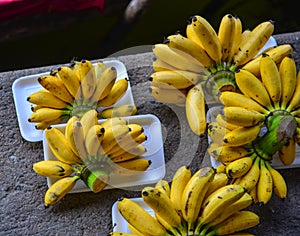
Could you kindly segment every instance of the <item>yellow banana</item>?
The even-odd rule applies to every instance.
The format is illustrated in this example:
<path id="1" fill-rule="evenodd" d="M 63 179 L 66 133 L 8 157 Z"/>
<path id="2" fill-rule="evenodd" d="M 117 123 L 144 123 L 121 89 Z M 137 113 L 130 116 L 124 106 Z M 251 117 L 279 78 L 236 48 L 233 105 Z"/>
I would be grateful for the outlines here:
<path id="1" fill-rule="evenodd" d="M 72 190 L 75 185 L 76 181 L 81 178 L 78 176 L 69 176 L 57 180 L 56 182 L 52 184 L 46 192 L 44 198 L 44 203 L 46 207 L 53 205 L 62 199 L 68 192 Z"/>
<path id="2" fill-rule="evenodd" d="M 154 58 L 153 61 L 152 66 L 155 72 L 169 70 L 177 70 L 177 68 L 172 66 L 166 62 L 161 60 L 162 59 L 157 58 Z"/>
<path id="3" fill-rule="evenodd" d="M 147 150 L 146 149 L 142 144 L 137 144 L 136 146 L 130 149 L 129 150 L 118 155 L 116 155 L 112 154 L 111 157 L 114 162 L 117 162 L 129 160 L 141 155 L 145 154 Z"/>
<path id="4" fill-rule="evenodd" d="M 297 77 L 296 86 L 292 97 L 291 98 L 287 107 L 286 110 L 290 112 L 295 110 L 300 107 L 300 72 L 298 72 Z"/>
<path id="5" fill-rule="evenodd" d="M 88 157 L 88 153 L 86 149 L 85 142 L 85 140 L 83 128 L 80 121 L 76 121 L 73 126 L 73 134 L 74 142 L 76 146 L 79 156 L 80 159 L 85 162 L 86 161 Z"/>
<path id="6" fill-rule="evenodd" d="M 180 90 L 171 86 L 170 85 L 168 89 L 154 86 L 151 86 L 150 91 L 151 89 L 151 96 L 158 102 L 174 104 L 184 104 L 186 100 L 186 96 L 187 92 L 186 90 Z"/>
<path id="7" fill-rule="evenodd" d="M 95 90 L 90 100 L 93 102 L 96 102 L 105 98 L 110 92 L 116 81 L 117 77 L 117 71 L 115 67 L 107 67 L 101 73 L 98 71 L 96 80 L 97 82 Z M 97 68 L 96 66 L 96 70 L 97 72 Z M 101 65 L 98 66 L 101 67 Z"/>
<path id="8" fill-rule="evenodd" d="M 139 236 L 140 234 L 133 233 L 135 234 L 130 233 L 118 232 L 110 232 L 110 234 L 108 235 L 113 236 Z"/>
<path id="9" fill-rule="evenodd" d="M 31 94 L 27 97 L 27 101 L 34 104 L 41 106 L 53 108 L 62 109 L 69 109 L 71 108 L 70 104 L 69 104 L 55 96 L 52 93 L 45 89 L 41 89 L 43 90 L 38 90 L 38 91 Z"/>
<path id="10" fill-rule="evenodd" d="M 266 166 L 270 172 L 271 176 L 272 176 L 273 188 L 274 193 L 281 199 L 283 200 L 286 198 L 287 194 L 287 184 L 285 180 L 281 174 L 280 174 L 278 170 L 274 169 L 269 162 L 265 162 Z"/>
<path id="11" fill-rule="evenodd" d="M 273 185 L 272 176 L 270 172 L 267 168 L 264 160 L 262 159 L 261 158 L 260 165 L 260 176 L 257 185 L 257 192 L 258 202 L 263 205 L 265 205 L 270 199 L 272 195 L 273 191 Z"/>
<path id="12" fill-rule="evenodd" d="M 224 115 L 224 119 L 229 123 L 236 125 L 248 127 L 248 126 L 252 126 L 257 125 L 265 120 L 266 115 L 261 113 L 254 110 L 252 110 L 242 107 L 231 106 L 227 107 L 224 107 L 222 111 L 220 112 Z"/>
<path id="13" fill-rule="evenodd" d="M 126 198 L 123 198 L 118 200 L 117 206 L 119 211 L 126 221 L 130 224 L 140 232 L 145 235 L 158 236 L 165 236 L 169 235 L 162 225 L 144 209 L 139 205 L 135 202 L 130 199 Z"/>
<path id="14" fill-rule="evenodd" d="M 187 223 L 188 227 L 188 232 L 193 231 L 194 224 L 199 214 L 202 203 L 204 199 L 205 195 L 212 180 L 214 175 L 214 170 L 210 167 L 204 167 L 199 169 L 196 173 L 193 174 L 191 178 L 186 185 L 182 194 L 181 201 L 181 212 L 184 219 Z"/>
<path id="15" fill-rule="evenodd" d="M 61 79 L 51 75 L 44 75 L 46 76 L 41 76 L 38 78 L 38 82 L 47 90 L 52 94 L 62 100 L 68 103 L 72 104 L 74 100 L 74 99 L 65 86 L 64 82 Z"/>
<path id="16" fill-rule="evenodd" d="M 177 169 L 173 176 L 171 185 L 170 190 L 170 198 L 177 211 L 181 214 L 181 205 L 182 199 L 181 201 L 183 191 L 186 185 L 190 179 L 192 175 L 191 170 L 188 166 L 183 165 Z"/>
<path id="17" fill-rule="evenodd" d="M 235 92 L 227 91 L 223 91 L 225 92 L 222 92 L 219 98 L 223 105 L 227 107 L 233 106 L 234 107 L 240 107 L 256 111 L 260 113 L 264 114 L 268 113 L 268 110 L 267 110 L 262 106 L 258 103 L 249 97 L 243 94 Z"/>
<path id="18" fill-rule="evenodd" d="M 235 184 L 230 184 L 222 187 L 215 191 L 206 198 L 202 204 L 202 210 L 198 220 L 202 225 L 206 224 L 210 222 L 220 215 L 224 208 L 225 207 L 233 203 L 242 197 L 245 192 L 245 190 L 242 186 Z"/>
<path id="19" fill-rule="evenodd" d="M 261 78 L 264 85 L 276 109 L 280 107 L 279 101 L 280 103 L 282 89 L 281 80 L 280 76 L 279 71 L 275 62 L 267 53 L 263 53 L 262 56 L 260 63 L 260 68 Z"/>
<path id="20" fill-rule="evenodd" d="M 97 82 L 95 72 L 95 70 L 93 66 L 92 67 L 88 69 L 90 70 L 84 75 L 84 77 L 79 80 L 81 81 L 80 86 L 83 98 L 87 101 L 88 100 L 89 100 L 94 93 L 96 86 Z"/>
<path id="21" fill-rule="evenodd" d="M 254 204 L 257 204 L 258 203 L 257 190 L 257 185 L 255 185 L 249 193 L 253 199 Z"/>
<path id="22" fill-rule="evenodd" d="M 63 82 L 65 86 L 69 92 L 73 97 L 74 98 L 78 99 L 81 95 L 80 82 L 80 80 L 77 73 L 69 67 L 65 66 L 61 66 L 63 67 L 60 67 L 55 75 L 59 77 Z"/>
<path id="23" fill-rule="evenodd" d="M 165 44 L 155 44 L 152 50 L 155 56 L 161 60 L 169 64 L 174 67 L 178 70 L 191 71 L 197 73 L 203 72 L 203 65 L 192 56 L 180 50 L 173 48 L 172 48 Z"/>
<path id="24" fill-rule="evenodd" d="M 192 131 L 197 135 L 203 135 L 206 131 L 206 118 L 205 105 L 205 101 L 203 89 L 201 83 L 198 83 L 188 91 L 186 99 L 186 114 L 189 125 Z"/>
<path id="25" fill-rule="evenodd" d="M 221 173 L 223 174 L 226 173 L 226 164 L 224 163 L 222 163 L 218 165 L 215 169 L 216 173 L 222 174 Z"/>
<path id="26" fill-rule="evenodd" d="M 228 59 L 230 52 L 232 49 L 234 41 L 235 33 L 235 26 L 236 22 L 234 17 L 230 14 L 226 14 L 222 19 L 219 26 L 218 35 L 219 40 L 221 44 L 222 50 L 222 60 L 225 61 Z"/>
<path id="27" fill-rule="evenodd" d="M 33 123 L 42 122 L 47 122 L 53 120 L 55 120 L 61 118 L 62 121 L 64 119 L 62 118 L 69 117 L 70 115 L 70 110 L 62 109 L 58 109 L 46 107 L 44 107 L 37 110 L 31 114 L 28 120 L 30 122 L 35 122 Z"/>
<path id="28" fill-rule="evenodd" d="M 278 66 L 283 59 L 283 58 L 291 54 L 292 54 L 293 50 L 290 44 L 282 44 L 284 45 L 279 45 L 274 47 L 267 50 L 267 54 L 274 60 Z M 260 55 L 249 61 L 241 68 L 248 71 L 255 75 L 255 76 L 259 78 L 260 76 L 260 61 L 262 57 L 262 55 Z"/>
<path id="29" fill-rule="evenodd" d="M 169 197 L 160 190 L 156 188 L 152 187 L 148 186 L 150 187 L 144 187 L 142 191 L 142 197 L 145 203 L 151 207 L 157 215 L 158 215 L 171 226 L 175 228 L 180 228 L 181 226 L 181 219 Z"/>
<path id="30" fill-rule="evenodd" d="M 187 22 L 186 31 L 187 38 L 191 40 L 196 43 L 205 50 L 202 44 L 202 43 L 195 32 L 195 30 L 193 24 L 193 16 L 189 18 Z"/>
<path id="31" fill-rule="evenodd" d="M 245 230 L 255 226 L 259 224 L 259 216 L 253 212 L 251 211 L 242 210 L 235 213 L 229 217 L 224 221 L 215 226 L 212 231 L 208 232 L 206 236 L 219 235 L 229 235 L 229 234 Z"/>
<path id="32" fill-rule="evenodd" d="M 240 70 L 235 73 L 235 76 L 236 82 L 239 88 L 242 92 L 242 93 L 251 98 L 259 103 L 263 106 L 269 109 L 272 109 L 272 106 L 270 98 L 266 89 L 261 81 L 251 73 L 245 70 Z"/>
<path id="33" fill-rule="evenodd" d="M 127 120 L 121 117 L 112 117 L 114 118 L 110 118 L 105 120 L 101 122 L 101 125 L 105 130 L 110 129 L 111 129 L 111 127 L 121 124 L 119 125 L 126 125 L 128 124 Z"/>
<path id="34" fill-rule="evenodd" d="M 170 197 L 170 191 L 171 189 L 168 181 L 163 179 L 160 179 L 160 181 L 159 179 L 155 185 L 155 188 L 158 189 L 164 193 L 169 197 Z"/>
<path id="35" fill-rule="evenodd" d="M 224 121 L 224 117 L 223 115 L 219 113 L 220 114 L 217 114 L 216 118 L 216 122 L 219 124 L 223 127 L 229 130 L 232 130 L 237 128 L 241 126 L 234 125 L 227 122 L 226 121 L 225 119 Z"/>
<path id="36" fill-rule="evenodd" d="M 128 84 L 129 82 L 127 78 L 123 78 L 115 82 L 112 88 L 108 94 L 108 95 L 98 102 L 97 106 L 106 107 L 111 106 L 117 102 L 126 92 L 128 87 Z"/>
<path id="37" fill-rule="evenodd" d="M 151 84 L 155 86 L 168 89 L 171 86 L 178 89 L 185 89 L 197 83 L 202 78 L 199 74 L 187 71 L 175 70 L 173 71 L 166 71 L 154 72 L 150 77 L 149 81 L 151 81 Z"/>
<path id="38" fill-rule="evenodd" d="M 255 188 L 259 178 L 260 172 L 260 158 L 258 157 L 256 157 L 255 160 L 254 160 L 250 170 L 244 175 L 240 178 L 239 185 L 243 186 L 247 191 L 249 193 L 251 192 L 253 188 Z"/>
<path id="39" fill-rule="evenodd" d="M 73 167 L 70 165 L 59 161 L 53 160 L 43 160 L 45 161 L 40 161 L 33 164 L 33 169 L 36 173 L 40 175 L 45 176 L 52 178 L 62 178 L 71 175 L 73 171 Z"/>
<path id="40" fill-rule="evenodd" d="M 121 232 L 119 236 L 130 236 L 128 235 L 133 236 L 142 236 L 144 235 L 140 232 L 130 224 L 128 222 L 128 228 L 132 234 L 127 235 L 124 233 L 123 235 Z M 114 236 L 114 234 L 110 234 L 113 236 Z"/>
<path id="41" fill-rule="evenodd" d="M 293 136 L 288 142 L 287 144 L 281 147 L 278 153 L 279 158 L 284 165 L 289 165 L 293 163 L 295 161 L 296 157 L 296 140 Z"/>
<path id="42" fill-rule="evenodd" d="M 83 128 L 84 136 L 88 135 L 87 134 L 87 133 L 92 126 L 98 123 L 98 114 L 96 110 L 94 109 L 90 109 L 81 116 L 80 121 L 81 124 Z"/>
<path id="43" fill-rule="evenodd" d="M 35 126 L 35 128 L 39 130 L 43 130 L 52 125 L 64 123 L 67 119 L 69 117 L 60 117 L 49 121 L 44 121 L 38 122 Z"/>
<path id="44" fill-rule="evenodd" d="M 49 126 L 45 131 L 45 136 L 49 146 L 51 150 L 57 159 L 62 162 L 69 164 L 74 164 L 83 162 L 79 159 L 79 158 L 72 150 L 66 138 L 63 133 L 59 130 L 53 127 Z"/>
<path id="45" fill-rule="evenodd" d="M 114 166 L 114 173 L 118 175 L 125 176 L 129 176 L 138 174 L 144 172 L 142 171 L 146 171 L 151 164 L 151 160 L 149 160 L 142 158 L 138 157 L 133 159 L 121 162 L 116 163 L 116 166 Z"/>
<path id="46" fill-rule="evenodd" d="M 88 73 L 93 69 L 93 65 L 92 65 L 91 61 L 83 59 L 84 60 L 78 61 L 74 61 L 72 65 L 70 66 L 77 75 L 79 80 L 82 82 L 85 78 Z"/>
<path id="47" fill-rule="evenodd" d="M 205 195 L 204 199 L 210 195 L 211 193 L 224 186 L 228 183 L 228 176 L 224 173 L 220 173 L 216 172 L 211 183 L 210 182 L 209 187 Z"/>
<path id="48" fill-rule="evenodd" d="M 100 148 L 100 144 L 103 138 L 105 130 L 102 126 L 97 124 L 98 125 L 93 125 L 88 131 L 85 137 L 85 145 L 87 152 L 90 156 L 94 156 L 96 155 L 99 148 Z"/>
<path id="49" fill-rule="evenodd" d="M 235 25 L 234 34 L 232 40 L 232 44 L 227 61 L 231 63 L 232 63 L 233 58 L 238 51 L 239 46 L 242 39 L 242 23 L 240 18 L 236 16 L 234 17 Z"/>
<path id="50" fill-rule="evenodd" d="M 222 144 L 223 140 L 225 134 L 230 131 L 224 127 L 220 125 L 216 122 L 210 122 L 207 127 L 207 131 L 210 138 L 213 143 Z"/>
<path id="51" fill-rule="evenodd" d="M 193 26 L 194 30 L 195 33 L 201 43 L 201 44 L 206 51 L 209 56 L 216 62 L 220 62 L 222 58 L 222 47 L 219 39 L 218 38 L 217 34 L 213 28 L 207 20 L 200 16 L 196 15 L 194 16 L 193 16 L 191 25 Z"/>
<path id="52" fill-rule="evenodd" d="M 274 22 L 272 21 L 267 21 L 261 23 L 255 27 L 247 38 L 247 40 L 242 40 L 241 44 L 240 44 L 238 53 L 234 56 L 234 62 L 237 66 L 246 64 L 249 61 L 254 57 L 265 44 L 268 41 L 274 30 Z"/>
<path id="53" fill-rule="evenodd" d="M 226 171 L 227 175 L 231 178 L 238 178 L 243 176 L 250 170 L 252 166 L 253 158 L 251 157 L 244 157 L 242 158 L 241 158 L 229 163 L 226 167 Z"/>
<path id="54" fill-rule="evenodd" d="M 246 147 L 240 146 L 233 146 L 219 145 L 215 145 L 212 143 L 207 150 L 210 155 L 218 161 L 222 162 L 224 163 L 233 161 L 246 156 L 250 154 L 253 151 L 245 148 Z"/>
<path id="55" fill-rule="evenodd" d="M 106 118 L 118 117 L 131 116 L 136 114 L 137 112 L 137 107 L 133 104 L 123 104 L 125 105 L 121 105 L 107 108 L 99 112 L 98 116 L 105 119 Z"/>
<path id="56" fill-rule="evenodd" d="M 211 58 L 209 57 L 207 53 L 202 47 L 192 40 L 179 34 L 174 34 L 176 35 L 171 35 L 167 37 L 164 41 L 165 44 L 172 48 L 175 48 L 184 52 L 192 56 L 200 62 L 204 67 L 209 68 L 212 66 L 213 62 Z"/>
<path id="57" fill-rule="evenodd" d="M 78 152 L 77 145 L 74 138 L 74 129 L 76 122 L 78 122 L 80 119 L 78 117 L 74 116 L 67 121 L 65 129 L 65 136 L 69 145 L 74 153 L 78 156 L 80 156 L 80 154 Z"/>

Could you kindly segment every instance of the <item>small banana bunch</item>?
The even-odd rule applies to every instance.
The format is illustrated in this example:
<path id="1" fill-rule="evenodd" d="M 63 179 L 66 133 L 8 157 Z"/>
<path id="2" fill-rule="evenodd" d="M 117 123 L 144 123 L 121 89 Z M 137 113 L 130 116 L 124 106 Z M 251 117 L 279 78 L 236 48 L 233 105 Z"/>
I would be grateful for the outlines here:
<path id="1" fill-rule="evenodd" d="M 80 118 L 74 116 L 68 120 L 64 132 L 58 129 L 50 126 L 45 130 L 45 136 L 51 151 L 58 160 L 47 160 L 38 162 L 33 165 L 33 169 L 37 174 L 57 179 L 55 183 L 49 187 L 45 195 L 44 202 L 46 206 L 53 205 L 59 201 L 74 187 L 77 180 L 81 179 L 95 193 L 99 192 L 105 188 L 108 184 L 111 174 L 122 176 L 130 176 L 135 175 L 147 170 L 152 162 L 140 156 L 146 152 L 146 148 L 142 144 L 147 138 L 141 125 L 134 123 L 129 123 L 123 118 L 116 117 L 107 119 L 98 125 L 97 112 L 91 109 Z"/>
<path id="2" fill-rule="evenodd" d="M 33 112 L 27 121 L 37 123 L 35 127 L 42 130 L 46 128 L 50 125 L 62 123 L 66 122 L 71 117 L 76 116 L 81 117 L 87 111 L 91 109 L 98 109 L 100 108 L 109 109 L 109 111 L 100 113 L 98 118 L 109 118 L 109 115 L 113 115 L 112 106 L 126 93 L 128 86 L 128 78 L 117 80 L 117 72 L 115 67 L 108 67 L 102 62 L 98 62 L 95 66 L 89 60 L 76 61 L 70 66 L 63 66 L 47 75 L 39 76 L 38 81 L 43 88 L 27 97 L 27 101 L 33 104 L 32 109 Z M 128 116 L 136 113 L 136 108 L 132 105 L 125 105 L 118 109 L 116 116 L 122 112 L 122 116 Z"/>
<path id="3" fill-rule="evenodd" d="M 152 215 L 131 199 L 125 198 L 118 199 L 118 210 L 128 223 L 128 227 L 132 235 L 166 236 L 171 235 L 198 235 L 204 236 L 221 235 L 229 235 L 253 227 L 259 223 L 259 217 L 254 213 L 245 209 L 253 203 L 252 197 L 247 193 L 243 187 L 237 184 L 228 184 L 228 179 L 226 174 L 222 173 L 216 173 L 212 167 L 202 167 L 193 174 L 188 166 L 181 166 L 174 174 L 171 184 L 164 180 L 158 181 L 154 187 L 150 186 L 145 186 L 141 193 L 143 200 L 154 212 Z M 113 232 L 109 234 L 113 236 L 127 234 L 119 232 Z"/>
<path id="4" fill-rule="evenodd" d="M 239 17 L 234 17 L 230 14 L 226 14 L 221 21 L 217 33 L 210 24 L 203 17 L 196 15 L 189 19 L 186 29 L 186 36 L 177 33 L 169 36 L 161 43 L 154 45 L 153 50 L 155 57 L 153 64 L 154 73 L 150 76 L 151 88 L 151 94 L 156 101 L 165 103 L 185 105 L 187 118 L 190 126 L 193 132 L 198 135 L 204 134 L 206 130 L 205 99 L 211 99 L 214 103 L 219 93 L 225 91 L 237 91 L 238 87 L 235 80 L 235 71 L 241 68 L 256 73 L 259 68 L 260 56 L 253 58 L 264 46 L 271 36 L 274 30 L 274 25 L 272 21 L 263 22 L 256 26 L 252 31 L 242 29 L 242 23 Z M 291 45 L 285 44 L 276 47 L 267 49 L 270 56 L 275 60 L 278 65 L 285 56 L 292 53 L 292 49 Z"/>

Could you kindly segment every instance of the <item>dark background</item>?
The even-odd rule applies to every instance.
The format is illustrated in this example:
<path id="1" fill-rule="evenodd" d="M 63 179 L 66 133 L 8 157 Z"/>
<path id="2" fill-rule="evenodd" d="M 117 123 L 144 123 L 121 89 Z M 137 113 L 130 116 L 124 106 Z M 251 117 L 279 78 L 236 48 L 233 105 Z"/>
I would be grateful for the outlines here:
<path id="1" fill-rule="evenodd" d="M 0 71 L 29 68 L 69 62 L 73 58 L 97 59 L 106 57 L 121 50 L 140 45 L 152 45 L 162 41 L 164 37 L 174 33 L 179 30 L 184 34 L 186 22 L 190 16 L 198 14 L 206 18 L 213 26 L 217 30 L 222 17 L 228 13 L 239 16 L 242 21 L 244 29 L 252 29 L 259 23 L 270 19 L 275 21 L 275 34 L 295 32 L 300 30 L 300 13 L 293 0 L 230 0 L 152 0 L 143 13 L 133 24 L 124 24 L 123 15 L 129 0 L 106 0 L 105 12 L 100 12 L 96 9 L 90 9 L 80 12 L 68 12 L 60 13 L 54 12 L 0 21 Z"/>

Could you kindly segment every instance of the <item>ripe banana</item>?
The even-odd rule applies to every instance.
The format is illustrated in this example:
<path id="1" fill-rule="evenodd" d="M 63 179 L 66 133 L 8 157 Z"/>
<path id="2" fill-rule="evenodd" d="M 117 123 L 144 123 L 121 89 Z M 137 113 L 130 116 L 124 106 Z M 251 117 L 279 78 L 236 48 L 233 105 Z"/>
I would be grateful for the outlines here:
<path id="1" fill-rule="evenodd" d="M 260 176 L 257 185 L 257 192 L 258 202 L 263 205 L 265 205 L 270 199 L 272 195 L 273 191 L 273 185 L 272 176 L 270 172 L 266 166 L 265 162 L 262 158 L 260 161 Z"/>
<path id="2" fill-rule="evenodd" d="M 254 160 L 250 170 L 247 173 L 241 177 L 240 178 L 239 185 L 243 186 L 247 191 L 249 193 L 251 192 L 254 187 L 255 189 L 260 175 L 260 158 L 258 157 L 257 156 Z"/>
<path id="3" fill-rule="evenodd" d="M 211 140 L 211 142 L 215 143 L 220 144 L 224 141 L 223 140 L 225 134 L 230 131 L 224 127 L 220 125 L 216 122 L 210 122 L 207 127 L 207 132 Z"/>
<path id="4" fill-rule="evenodd" d="M 204 199 L 206 199 L 211 193 L 224 186 L 227 184 L 228 184 L 228 176 L 224 173 L 218 173 L 216 170 L 216 172 L 211 183 L 210 182 L 209 187 L 205 195 Z"/>
<path id="5" fill-rule="evenodd" d="M 158 102 L 174 104 L 185 104 L 187 91 L 185 90 L 180 90 L 173 88 L 175 87 L 169 86 L 169 88 L 168 89 L 154 86 L 151 86 L 150 89 L 151 96 Z"/>
<path id="6" fill-rule="evenodd" d="M 45 161 L 40 161 L 33 164 L 33 169 L 36 173 L 40 175 L 45 176 L 52 178 L 62 178 L 71 175 L 73 171 L 73 167 L 70 165 L 59 161 L 53 160 L 43 160 Z"/>
<path id="7" fill-rule="evenodd" d="M 84 136 L 85 138 L 90 128 L 94 125 L 98 123 L 98 114 L 96 110 L 94 109 L 90 109 L 81 116 L 80 121 L 81 124 L 83 128 Z"/>
<path id="8" fill-rule="evenodd" d="M 289 112 L 293 111 L 300 107 L 300 72 L 298 72 L 297 77 L 296 86 L 292 97 L 291 98 L 287 107 L 286 110 Z"/>
<path id="9" fill-rule="evenodd" d="M 95 72 L 95 68 L 94 68 L 91 63 L 91 67 L 86 68 L 88 69 L 83 76 L 85 77 L 81 78 L 80 79 L 80 86 L 83 98 L 86 100 L 89 100 L 94 93 L 96 86 L 97 82 Z M 80 72 L 84 71 L 81 68 Z M 86 62 L 85 65 L 87 62 L 86 60 Z"/>
<path id="10" fill-rule="evenodd" d="M 234 35 L 233 35 L 231 48 L 229 52 L 229 55 L 227 61 L 230 63 L 232 63 L 233 58 L 238 51 L 239 46 L 242 39 L 242 23 L 240 18 L 236 16 L 232 19 L 234 19 L 235 23 Z"/>
<path id="11" fill-rule="evenodd" d="M 172 66 L 166 62 L 161 60 L 161 59 L 155 57 L 153 60 L 152 65 L 153 68 L 155 72 L 169 70 L 176 70 L 177 68 Z"/>
<path id="12" fill-rule="evenodd" d="M 226 171 L 227 175 L 231 178 L 237 178 L 241 177 L 247 173 L 250 169 L 252 166 L 253 158 L 248 156 L 246 157 L 244 157 L 231 162 L 226 166 Z"/>
<path id="13" fill-rule="evenodd" d="M 78 61 L 74 61 L 71 66 L 70 66 L 77 75 L 80 82 L 81 82 L 85 79 L 88 74 L 93 68 L 93 67 L 92 63 L 88 60 L 82 59 L 84 60 Z"/>
<path id="14" fill-rule="evenodd" d="M 116 175 L 125 176 L 130 176 L 142 173 L 148 169 L 151 164 L 151 160 L 149 160 L 142 158 L 138 157 L 133 159 L 121 162 L 118 162 L 114 168 L 114 172 Z"/>
<path id="15" fill-rule="evenodd" d="M 67 121 L 64 133 L 68 143 L 74 153 L 78 156 L 80 156 L 79 152 L 78 154 L 77 144 L 75 143 L 74 134 L 75 125 L 80 119 L 78 117 L 74 116 Z"/>
<path id="16" fill-rule="evenodd" d="M 138 156 L 141 156 L 145 154 L 147 150 L 146 149 L 142 144 L 137 144 L 136 146 L 132 148 L 127 151 L 122 153 L 123 154 L 115 155 L 113 154 L 110 156 L 113 161 L 116 162 L 124 161 L 132 159 Z"/>
<path id="17" fill-rule="evenodd" d="M 219 124 L 223 127 L 229 130 L 232 130 L 237 128 L 241 126 L 234 125 L 227 122 L 226 121 L 225 119 L 224 121 L 224 117 L 223 115 L 219 113 L 220 114 L 217 114 L 216 118 L 216 122 Z"/>
<path id="18" fill-rule="evenodd" d="M 78 155 L 79 153 L 79 157 L 83 162 L 87 161 L 88 157 L 88 153 L 86 148 L 85 143 L 84 131 L 80 121 L 75 121 L 73 127 L 73 137 L 75 145 L 77 149 Z"/>
<path id="19" fill-rule="evenodd" d="M 66 117 L 70 116 L 70 110 L 62 109 L 58 109 L 46 107 L 43 107 L 39 109 L 32 113 L 28 119 L 29 122 L 35 122 L 33 123 L 43 122 L 47 122 L 58 119 L 60 118 L 62 121 L 64 117 Z"/>
<path id="20" fill-rule="evenodd" d="M 66 177 L 59 179 L 48 188 L 44 197 L 44 203 L 46 207 L 53 205 L 62 199 L 68 192 L 72 190 L 75 185 L 77 180 L 81 178 L 78 176 L 69 176 L 67 177 Z"/>
<path id="21" fill-rule="evenodd" d="M 293 136 L 288 142 L 287 144 L 281 147 L 278 153 L 279 158 L 284 165 L 289 165 L 293 163 L 295 161 L 296 157 L 296 140 Z"/>
<path id="22" fill-rule="evenodd" d="M 97 124 L 98 125 L 93 125 L 88 131 L 85 137 L 85 145 L 88 155 L 93 157 L 94 156 L 96 155 L 99 148 L 100 148 L 100 144 L 103 138 L 105 130 L 102 126 Z"/>
<path id="23" fill-rule="evenodd" d="M 186 114 L 189 125 L 192 131 L 197 135 L 203 135 L 206 131 L 206 118 L 205 105 L 205 101 L 203 89 L 201 83 L 198 83 L 188 91 L 186 99 Z"/>
<path id="24" fill-rule="evenodd" d="M 117 117 L 131 116 L 136 114 L 137 112 L 137 107 L 133 104 L 125 104 L 123 105 L 115 106 L 107 108 L 103 110 L 98 113 L 98 117 L 106 119 L 108 118 Z"/>

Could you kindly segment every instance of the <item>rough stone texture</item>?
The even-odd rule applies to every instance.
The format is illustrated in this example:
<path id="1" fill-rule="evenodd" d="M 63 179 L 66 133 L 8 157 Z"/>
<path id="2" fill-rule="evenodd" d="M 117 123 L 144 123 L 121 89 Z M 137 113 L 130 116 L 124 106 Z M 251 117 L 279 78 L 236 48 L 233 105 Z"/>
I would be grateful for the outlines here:
<path id="1" fill-rule="evenodd" d="M 32 172 L 32 164 L 43 159 L 43 151 L 41 142 L 32 143 L 25 140 L 20 136 L 12 94 L 12 83 L 19 77 L 57 69 L 58 65 L 53 65 L 47 67 L 19 70 L 0 73 L 0 97 L 2 101 L 0 108 L 1 121 L 0 126 L 0 134 L 1 140 L 0 151 L 1 155 L 0 164 L 0 235 L 106 235 L 112 230 L 111 215 L 111 207 L 116 200 L 121 197 L 140 197 L 140 187 L 128 189 L 112 189 L 96 194 L 90 192 L 69 194 L 53 207 L 45 208 L 43 204 L 43 198 L 47 188 L 46 179 Z M 206 151 L 207 139 L 196 137 L 189 129 L 184 114 L 184 108 L 155 103 L 149 94 L 149 85 L 148 78 L 152 72 L 151 63 L 153 54 L 149 52 L 134 55 L 118 56 L 117 59 L 123 62 L 128 70 L 134 98 L 140 114 L 154 114 L 161 120 L 164 138 L 164 149 L 167 169 L 166 180 L 170 179 L 177 167 L 183 164 L 190 164 L 193 170 L 210 164 Z M 288 198 L 283 202 L 274 195 L 271 200 L 265 207 L 254 206 L 250 207 L 261 216 L 261 224 L 250 231 L 260 236 L 285 235 L 294 236 L 299 235 L 300 225 L 300 208 L 299 204 L 300 182 L 299 168 L 279 170 L 288 182 Z M 278 44 L 289 43 L 294 46 L 294 55 L 299 69 L 300 32 L 287 34 L 275 35 Z"/>

